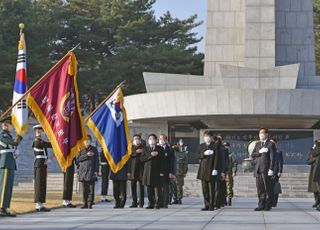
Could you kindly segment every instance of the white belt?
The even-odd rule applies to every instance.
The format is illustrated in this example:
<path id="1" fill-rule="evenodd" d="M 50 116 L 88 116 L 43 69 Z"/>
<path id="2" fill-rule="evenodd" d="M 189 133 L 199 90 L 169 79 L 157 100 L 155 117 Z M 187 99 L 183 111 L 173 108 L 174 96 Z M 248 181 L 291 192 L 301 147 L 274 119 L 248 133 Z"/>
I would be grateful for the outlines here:
<path id="1" fill-rule="evenodd" d="M 0 140 L 0 144 L 1 146 L 6 148 L 7 146 L 7 144 L 1 141 Z"/>
<path id="2" fill-rule="evenodd" d="M 0 154 L 9 153 L 14 153 L 15 151 L 15 149 L 2 149 L 4 150 L 0 150 Z"/>
<path id="3" fill-rule="evenodd" d="M 45 150 L 44 149 L 34 148 L 33 149 L 34 151 L 41 152 L 45 152 Z"/>
<path id="4" fill-rule="evenodd" d="M 43 155 L 38 155 L 37 154 L 36 159 L 48 159 L 48 157 Z"/>
<path id="5" fill-rule="evenodd" d="M 100 165 L 107 165 L 109 163 L 105 162 L 101 162 Z"/>

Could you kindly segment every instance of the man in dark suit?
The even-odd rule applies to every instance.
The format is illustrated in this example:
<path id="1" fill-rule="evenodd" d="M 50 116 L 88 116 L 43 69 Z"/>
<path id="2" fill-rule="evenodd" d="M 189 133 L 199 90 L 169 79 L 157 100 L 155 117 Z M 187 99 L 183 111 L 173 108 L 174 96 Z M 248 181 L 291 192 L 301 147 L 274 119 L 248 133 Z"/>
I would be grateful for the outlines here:
<path id="1" fill-rule="evenodd" d="M 254 175 L 256 178 L 256 183 L 259 202 L 257 208 L 255 208 L 255 211 L 260 211 L 264 210 L 267 211 L 271 210 L 272 206 L 272 186 L 271 179 L 274 174 L 274 170 L 276 149 L 274 143 L 270 141 L 269 137 L 269 132 L 267 128 L 261 128 L 259 131 L 259 137 L 260 141 L 256 143 L 255 147 L 253 151 L 252 156 L 255 160 L 256 164 L 255 166 Z"/>
<path id="2" fill-rule="evenodd" d="M 141 138 L 140 134 L 136 134 L 133 136 L 133 140 L 132 153 L 130 159 L 131 159 L 131 163 L 129 180 L 131 181 L 132 203 L 133 204 L 129 208 L 134 208 L 138 207 L 138 203 L 140 208 L 143 208 L 144 204 L 144 186 L 142 182 L 143 174 L 144 164 L 141 160 L 141 155 L 145 152 L 145 148 L 142 144 Z M 139 196 L 139 200 L 138 202 L 137 190 L 137 186 L 139 183 L 139 188 L 140 192 Z"/>
<path id="3" fill-rule="evenodd" d="M 47 142 L 42 139 L 41 135 L 43 131 L 41 125 L 36 125 L 32 128 L 34 128 L 35 134 L 35 138 L 32 147 L 34 151 L 35 158 L 34 165 L 34 201 L 36 204 L 36 209 L 38 212 L 41 211 L 50 211 L 50 209 L 48 209 L 42 204 L 46 202 L 47 179 L 47 167 L 48 157 L 47 148 L 52 148 L 51 143 Z"/>
<path id="4" fill-rule="evenodd" d="M 161 206 L 164 208 L 168 208 L 170 191 L 170 181 L 174 176 L 174 151 L 168 143 L 167 135 L 161 134 L 159 138 L 159 144 L 164 150 L 164 176 L 162 177 L 161 186 L 161 192 L 162 202 Z"/>
<path id="5" fill-rule="evenodd" d="M 202 211 L 210 210 L 214 210 L 214 205 L 216 198 L 216 186 L 218 174 L 218 169 L 220 150 L 219 141 L 213 142 L 213 135 L 211 131 L 204 131 L 204 143 L 200 144 L 198 151 L 198 156 L 200 160 L 200 163 L 197 178 L 201 180 L 202 184 L 202 188 L 204 200 L 204 207 Z"/>
<path id="6" fill-rule="evenodd" d="M 76 206 L 72 204 L 73 187 L 74 181 L 75 165 L 74 167 L 75 160 L 75 158 L 72 162 L 72 164 L 65 170 L 67 171 L 62 174 L 64 174 L 63 191 L 63 207 L 66 208 L 76 208 Z"/>
<path id="7" fill-rule="evenodd" d="M 279 184 L 279 180 L 282 174 L 283 166 L 283 156 L 282 151 L 279 151 L 277 147 L 277 141 L 275 138 L 271 138 L 271 143 L 272 141 L 275 145 L 276 149 L 275 160 L 274 175 L 272 178 L 272 190 L 273 194 L 272 199 L 272 207 L 277 207 L 279 193 L 281 193 L 281 189 L 280 184 L 277 186 L 278 182 Z"/>
<path id="8" fill-rule="evenodd" d="M 160 189 L 161 183 L 161 179 L 164 175 L 164 150 L 161 146 L 157 146 L 157 136 L 154 134 L 150 134 L 148 138 L 148 142 L 149 146 L 146 147 L 146 151 L 141 155 L 141 161 L 144 162 L 143 183 L 147 188 L 149 204 L 147 209 L 154 209 L 152 208 L 159 209 L 160 207 L 161 196 Z"/>

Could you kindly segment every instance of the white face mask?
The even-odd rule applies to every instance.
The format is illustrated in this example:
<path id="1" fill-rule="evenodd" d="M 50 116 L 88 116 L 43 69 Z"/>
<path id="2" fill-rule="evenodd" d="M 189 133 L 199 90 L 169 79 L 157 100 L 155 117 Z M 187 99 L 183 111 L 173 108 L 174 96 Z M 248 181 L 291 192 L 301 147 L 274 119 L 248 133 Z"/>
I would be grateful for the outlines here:
<path id="1" fill-rule="evenodd" d="M 208 144 L 212 143 L 211 142 L 211 138 L 208 136 L 204 136 L 204 142 Z"/>
<path id="2" fill-rule="evenodd" d="M 141 143 L 141 141 L 137 139 L 135 140 L 133 140 L 133 144 L 136 146 L 139 146 Z"/>
<path id="3" fill-rule="evenodd" d="M 266 135 L 262 133 L 260 134 L 259 135 L 260 140 L 264 140 L 263 141 L 266 139 Z"/>
<path id="4" fill-rule="evenodd" d="M 156 143 L 156 141 L 152 139 L 149 139 L 148 141 L 149 145 L 154 146 Z"/>
<path id="5" fill-rule="evenodd" d="M 163 140 L 159 140 L 159 144 L 163 146 L 164 145 L 167 143 Z"/>

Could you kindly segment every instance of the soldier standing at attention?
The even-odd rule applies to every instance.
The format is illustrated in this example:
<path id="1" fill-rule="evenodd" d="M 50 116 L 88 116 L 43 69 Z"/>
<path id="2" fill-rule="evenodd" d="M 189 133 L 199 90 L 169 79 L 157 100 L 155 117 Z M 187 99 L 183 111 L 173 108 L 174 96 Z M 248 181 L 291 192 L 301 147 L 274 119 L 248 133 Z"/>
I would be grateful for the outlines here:
<path id="1" fill-rule="evenodd" d="M 63 173 L 64 175 L 63 194 L 63 207 L 66 208 L 76 208 L 76 206 L 72 204 L 73 187 L 74 181 L 75 165 L 74 167 L 75 160 L 75 158 L 72 162 L 72 164 L 65 170 L 67 171 Z"/>
<path id="2" fill-rule="evenodd" d="M 47 177 L 47 170 L 48 157 L 47 148 L 52 148 L 51 143 L 42 140 L 42 134 L 43 130 L 41 126 L 42 125 L 35 125 L 33 128 L 35 132 L 35 139 L 33 143 L 32 147 L 34 151 L 35 158 L 34 167 L 34 201 L 36 204 L 36 209 L 38 212 L 41 211 L 50 211 L 50 209 L 48 209 L 42 204 L 46 202 Z"/>
<path id="3" fill-rule="evenodd" d="M 2 122 L 2 131 L 0 135 L 0 193 L 0 217 L 15 217 L 15 215 L 11 213 L 7 210 L 10 206 L 12 196 L 12 192 L 14 180 L 14 172 L 16 169 L 15 156 L 14 154 L 15 150 L 14 146 L 16 146 L 22 141 L 22 137 L 18 135 L 15 140 L 10 133 L 9 129 L 9 125 L 12 118 L 5 118 Z"/>
<path id="4" fill-rule="evenodd" d="M 183 140 L 181 139 L 180 139 L 177 145 L 173 148 L 175 152 L 175 179 L 173 179 L 172 187 L 173 197 L 174 201 L 173 204 L 182 204 L 183 193 L 184 179 L 185 178 L 188 171 L 188 165 L 187 148 L 184 144 Z"/>
<path id="5" fill-rule="evenodd" d="M 101 181 L 101 202 L 111 202 L 111 201 L 107 199 L 109 185 L 109 181 L 110 167 L 108 164 L 108 163 L 103 151 L 101 151 L 100 154 L 100 163 Z"/>
<path id="6" fill-rule="evenodd" d="M 233 188 L 234 177 L 236 176 L 237 170 L 237 164 L 236 157 L 234 153 L 230 151 L 230 143 L 226 142 L 225 141 L 224 146 L 228 152 L 229 162 L 228 166 L 226 170 L 226 179 L 227 197 L 227 206 L 231 206 L 232 204 L 232 199 L 234 195 Z"/>

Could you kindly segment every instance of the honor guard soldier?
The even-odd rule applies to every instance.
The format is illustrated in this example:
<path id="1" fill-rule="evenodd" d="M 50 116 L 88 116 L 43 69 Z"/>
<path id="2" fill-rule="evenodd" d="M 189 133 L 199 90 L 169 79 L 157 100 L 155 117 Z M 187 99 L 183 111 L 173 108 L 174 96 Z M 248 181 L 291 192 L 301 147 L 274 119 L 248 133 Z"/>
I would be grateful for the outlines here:
<path id="1" fill-rule="evenodd" d="M 47 175 L 47 169 L 48 157 L 47 148 L 52 148 L 51 143 L 47 142 L 42 139 L 43 128 L 39 125 L 35 125 L 33 128 L 35 133 L 35 138 L 32 146 L 34 151 L 35 158 L 34 167 L 34 201 L 36 204 L 36 209 L 38 212 L 43 211 L 50 211 L 50 209 L 48 209 L 42 204 L 46 202 Z"/>
<path id="2" fill-rule="evenodd" d="M 72 204 L 73 186 L 74 182 L 75 166 L 75 158 L 72 162 L 72 164 L 65 170 L 67 171 L 63 173 L 64 175 L 63 195 L 63 207 L 66 208 L 76 208 L 76 206 Z"/>
<path id="3" fill-rule="evenodd" d="M 100 153 L 100 162 L 101 180 L 101 202 L 111 202 L 111 201 L 107 199 L 109 185 L 109 181 L 110 167 L 108 164 L 107 160 L 102 150 Z"/>
<path id="4" fill-rule="evenodd" d="M 13 185 L 14 181 L 14 171 L 16 170 L 15 155 L 15 147 L 22 141 L 22 137 L 18 135 L 15 140 L 10 133 L 9 128 L 11 117 L 2 120 L 2 131 L 0 135 L 0 193 L 0 217 L 15 217 L 15 215 L 7 211 L 8 207 L 9 209 L 12 196 Z"/>

